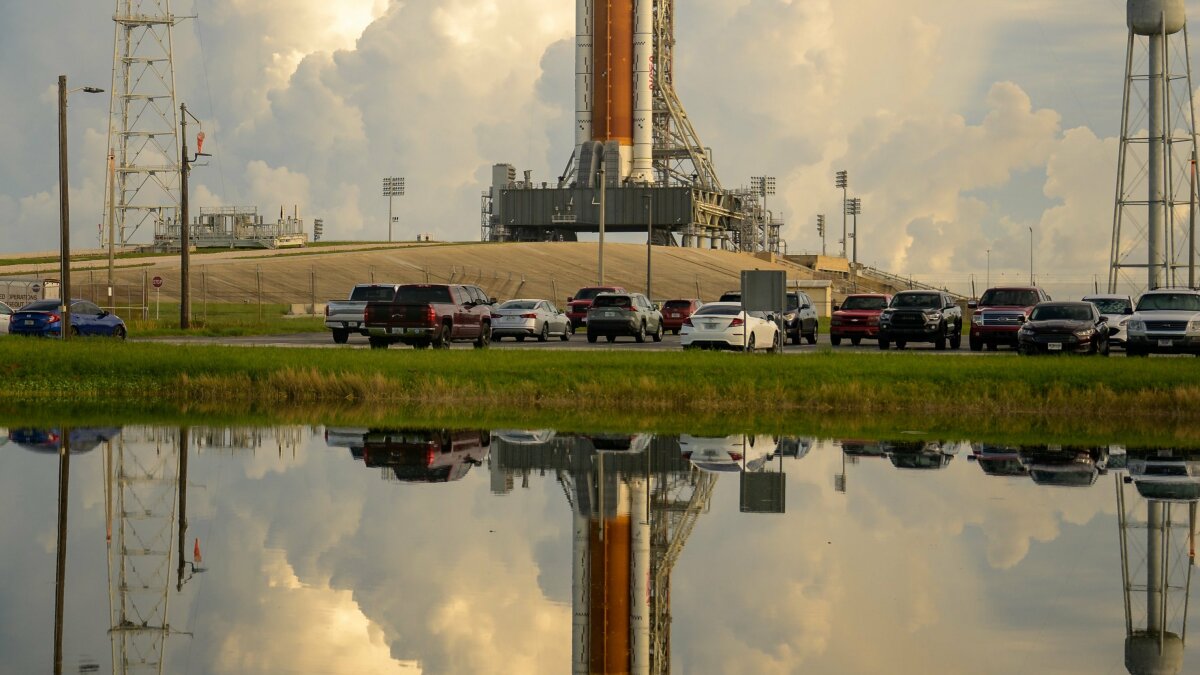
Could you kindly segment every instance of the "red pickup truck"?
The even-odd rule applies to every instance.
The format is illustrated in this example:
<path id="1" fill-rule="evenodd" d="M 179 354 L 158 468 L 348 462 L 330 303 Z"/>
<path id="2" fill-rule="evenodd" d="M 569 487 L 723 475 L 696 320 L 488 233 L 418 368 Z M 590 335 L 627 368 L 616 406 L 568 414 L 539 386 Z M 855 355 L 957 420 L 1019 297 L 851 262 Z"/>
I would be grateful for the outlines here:
<path id="1" fill-rule="evenodd" d="M 364 311 L 364 324 L 371 348 L 384 348 L 393 343 L 401 342 L 420 349 L 432 346 L 436 348 L 448 348 L 451 342 L 472 342 L 476 348 L 488 347 L 491 339 L 491 306 L 496 302 L 477 286 L 442 284 L 408 284 L 398 286 L 392 301 L 369 301 Z"/>
<path id="2" fill-rule="evenodd" d="M 573 297 L 568 297 L 568 306 L 567 315 L 571 322 L 572 331 L 586 324 L 587 314 L 595 297 L 601 293 L 625 293 L 626 291 L 623 287 L 615 286 L 601 286 L 597 287 L 582 287 Z"/>
<path id="3" fill-rule="evenodd" d="M 1040 302 L 1052 300 L 1042 288 L 1031 286 L 1023 287 L 1000 287 L 987 289 L 978 301 L 972 300 L 968 302 L 968 307 L 972 312 L 969 340 L 970 350 L 981 351 L 985 344 L 989 350 L 995 350 L 1000 343 L 1017 347 L 1017 334 L 1021 327 L 1027 320 L 1034 306 Z"/>

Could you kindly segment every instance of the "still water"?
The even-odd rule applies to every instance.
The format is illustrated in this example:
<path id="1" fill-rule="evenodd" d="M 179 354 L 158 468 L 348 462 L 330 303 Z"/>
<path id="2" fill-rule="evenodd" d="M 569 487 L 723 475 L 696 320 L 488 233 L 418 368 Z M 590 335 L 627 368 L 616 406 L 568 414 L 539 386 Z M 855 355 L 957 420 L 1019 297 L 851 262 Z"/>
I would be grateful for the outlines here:
<path id="1" fill-rule="evenodd" d="M 0 673 L 52 673 L 59 653 L 62 672 L 271 673 L 1057 673 L 1200 672 L 1200 656 L 1184 649 L 1199 472 L 1178 450 L 1064 446 L 998 447 L 905 434 L 890 442 L 744 434 L 717 438 L 686 435 L 562 434 L 549 430 L 456 430 L 339 428 L 127 428 L 0 429 Z"/>

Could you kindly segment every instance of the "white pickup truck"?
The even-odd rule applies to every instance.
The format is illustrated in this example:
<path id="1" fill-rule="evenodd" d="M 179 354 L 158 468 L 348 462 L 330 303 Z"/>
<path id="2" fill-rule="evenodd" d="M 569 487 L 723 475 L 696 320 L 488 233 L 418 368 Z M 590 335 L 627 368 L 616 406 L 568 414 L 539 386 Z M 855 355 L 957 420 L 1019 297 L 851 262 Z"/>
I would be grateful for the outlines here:
<path id="1" fill-rule="evenodd" d="M 331 330 L 334 342 L 338 344 L 345 344 L 352 332 L 367 335 L 363 323 L 365 307 L 369 301 L 392 301 L 399 284 L 357 284 L 352 290 L 346 301 L 332 300 L 325 305 L 325 326 Z"/>

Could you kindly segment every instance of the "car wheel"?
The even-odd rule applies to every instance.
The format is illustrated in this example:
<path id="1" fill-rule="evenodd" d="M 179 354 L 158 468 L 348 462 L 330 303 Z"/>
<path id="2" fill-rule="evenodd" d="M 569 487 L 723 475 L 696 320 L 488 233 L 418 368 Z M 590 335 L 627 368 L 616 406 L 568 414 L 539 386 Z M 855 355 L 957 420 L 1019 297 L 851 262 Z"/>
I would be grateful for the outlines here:
<path id="1" fill-rule="evenodd" d="M 952 334 L 949 340 L 949 345 L 952 350 L 956 350 L 960 349 L 962 336 L 961 333 L 961 326 L 959 326 L 956 332 Z"/>
<path id="2" fill-rule="evenodd" d="M 569 326 L 565 327 L 560 337 L 560 340 L 565 342 L 570 340 L 571 335 L 573 331 L 572 331 Z"/>
<path id="3" fill-rule="evenodd" d="M 1026 356 L 1031 355 L 1030 351 L 1026 346 L 1018 344 L 1017 351 L 1018 355 L 1022 356 Z"/>
<path id="4" fill-rule="evenodd" d="M 972 337 L 969 340 L 969 347 L 971 351 L 975 352 L 979 352 L 983 350 L 983 345 L 982 341 L 976 338 Z"/>
<path id="5" fill-rule="evenodd" d="M 896 345 L 897 349 L 904 349 L 906 346 L 906 341 L 896 341 Z"/>
<path id="6" fill-rule="evenodd" d="M 753 333 L 751 333 L 744 349 L 745 353 L 753 353 L 756 348 L 756 342 L 755 337 Z"/>
<path id="7" fill-rule="evenodd" d="M 646 339 L 646 327 L 644 323 L 638 325 L 639 326 L 637 331 L 634 335 L 635 341 L 638 343 L 644 343 Z"/>
<path id="8" fill-rule="evenodd" d="M 598 336 L 589 332 L 586 337 L 587 337 L 587 341 L 590 343 L 595 343 L 597 342 L 597 338 Z"/>
<path id="9" fill-rule="evenodd" d="M 388 346 L 388 342 L 385 338 L 372 336 L 368 338 L 368 341 L 371 349 L 386 349 Z"/>
<path id="10" fill-rule="evenodd" d="M 863 338 L 859 337 L 854 337 L 850 339 L 853 346 L 859 346 Z"/>
<path id="11" fill-rule="evenodd" d="M 491 327 L 490 322 L 482 322 L 480 333 L 472 345 L 477 349 L 484 349 L 490 346 L 491 338 Z"/>
<path id="12" fill-rule="evenodd" d="M 611 343 L 615 342 L 616 336 L 617 335 L 607 335 L 606 338 L 607 343 Z"/>
<path id="13" fill-rule="evenodd" d="M 439 335 L 433 338 L 432 345 L 435 349 L 448 349 L 450 344 L 450 338 L 452 334 L 452 324 L 448 322 L 442 324 L 442 328 Z"/>
<path id="14" fill-rule="evenodd" d="M 77 337 L 81 336 L 81 332 L 79 328 L 73 325 L 70 329 L 70 335 L 73 337 Z"/>
<path id="15" fill-rule="evenodd" d="M 835 346 L 839 346 L 841 342 L 841 336 L 836 336 L 830 335 L 830 341 L 831 345 Z"/>
<path id="16" fill-rule="evenodd" d="M 346 344 L 348 341 L 349 331 L 344 329 L 334 329 L 332 332 L 333 343 L 338 344 Z"/>
<path id="17" fill-rule="evenodd" d="M 987 342 L 986 344 L 987 350 L 993 352 L 998 350 L 998 345 L 994 342 Z"/>
<path id="18" fill-rule="evenodd" d="M 538 337 L 538 342 L 546 342 L 549 337 L 549 328 L 548 323 L 543 325 L 542 329 Z"/>
<path id="19" fill-rule="evenodd" d="M 654 342 L 661 342 L 663 338 L 664 332 L 661 322 L 660 322 L 655 333 L 651 336 Z"/>
<path id="20" fill-rule="evenodd" d="M 782 334 L 776 331 L 772 347 L 770 351 L 775 354 L 782 353 L 783 349 L 783 341 Z"/>
<path id="21" fill-rule="evenodd" d="M 879 350 L 888 350 L 890 345 L 889 341 L 881 337 L 878 342 Z"/>
<path id="22" fill-rule="evenodd" d="M 516 335 L 518 336 L 514 336 L 514 340 L 518 342 L 522 342 L 525 340 L 526 336 L 522 335 Z"/>
<path id="23" fill-rule="evenodd" d="M 1102 356 L 1108 357 L 1111 350 L 1111 346 L 1109 340 L 1105 339 L 1099 347 L 1097 352 Z"/>
<path id="24" fill-rule="evenodd" d="M 938 338 L 937 336 L 934 341 L 935 350 L 944 351 L 946 348 L 947 339 L 946 336 L 946 326 L 944 325 L 940 327 Z"/>
<path id="25" fill-rule="evenodd" d="M 673 335 L 679 335 L 680 333 L 680 329 L 678 328 L 676 328 L 671 330 Z"/>
<path id="26" fill-rule="evenodd" d="M 816 344 L 817 340 L 817 329 L 814 325 L 814 331 L 805 336 L 807 342 L 811 345 Z"/>
<path id="27" fill-rule="evenodd" d="M 113 332 L 113 337 L 119 340 L 123 340 L 126 338 L 127 334 L 125 327 L 121 326 L 116 326 Z"/>

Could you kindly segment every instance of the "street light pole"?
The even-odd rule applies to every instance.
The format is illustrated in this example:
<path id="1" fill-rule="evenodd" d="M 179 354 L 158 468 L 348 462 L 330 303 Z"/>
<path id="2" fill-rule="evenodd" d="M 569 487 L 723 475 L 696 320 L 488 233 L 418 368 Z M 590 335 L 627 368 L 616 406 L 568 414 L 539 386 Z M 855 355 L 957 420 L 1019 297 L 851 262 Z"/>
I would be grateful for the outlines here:
<path id="1" fill-rule="evenodd" d="M 393 215 L 393 197 L 398 196 L 404 196 L 405 192 L 405 178 L 393 176 L 383 178 L 383 196 L 388 197 L 388 242 L 393 242 L 393 225 L 395 218 Z"/>
<path id="2" fill-rule="evenodd" d="M 189 215 L 189 193 L 188 180 L 190 172 L 190 165 L 194 162 L 193 158 L 189 158 L 186 127 L 189 115 L 199 123 L 201 122 L 187 111 L 186 104 L 180 103 L 181 142 L 182 146 L 181 160 L 181 207 L 180 230 L 181 245 L 180 304 L 180 328 L 185 330 L 190 328 L 191 307 L 190 302 L 190 238 Z M 209 155 L 201 152 L 204 136 L 202 130 L 197 136 L 197 151 L 194 158 Z"/>
<path id="3" fill-rule="evenodd" d="M 845 170 L 836 171 L 836 177 L 835 186 L 843 190 L 843 206 L 842 210 L 843 216 L 843 236 L 841 240 L 842 246 L 841 257 L 846 258 L 847 230 L 846 206 L 848 183 L 848 172 Z"/>
<path id="4" fill-rule="evenodd" d="M 60 228 L 60 337 L 64 340 L 69 340 L 71 332 L 70 311 L 71 294 L 70 273 L 69 188 L 68 190 L 67 101 L 68 93 L 66 75 L 60 75 L 58 79 L 58 116 Z M 81 90 L 89 93 L 100 93 L 105 90 L 94 87 L 83 87 L 73 91 Z"/>

